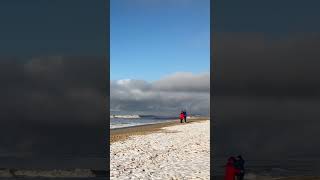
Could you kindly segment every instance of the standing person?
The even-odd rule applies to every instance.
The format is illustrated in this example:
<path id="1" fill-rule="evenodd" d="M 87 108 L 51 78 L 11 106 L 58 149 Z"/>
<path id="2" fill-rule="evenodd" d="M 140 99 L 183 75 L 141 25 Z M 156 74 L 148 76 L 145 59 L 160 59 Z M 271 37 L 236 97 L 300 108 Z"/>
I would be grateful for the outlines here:
<path id="1" fill-rule="evenodd" d="M 182 123 L 184 118 L 184 114 L 182 110 L 179 117 L 180 119 L 180 123 Z"/>
<path id="2" fill-rule="evenodd" d="M 236 160 L 235 163 L 235 167 L 240 170 L 240 173 L 237 174 L 237 180 L 243 180 L 244 178 L 245 173 L 245 169 L 244 166 L 245 162 L 241 155 L 238 155 Z"/>
<path id="3" fill-rule="evenodd" d="M 235 176 L 239 173 L 240 173 L 240 170 L 236 168 L 235 168 L 234 164 L 236 159 L 234 157 L 230 157 L 228 160 L 227 165 L 226 163 L 225 174 L 224 180 L 235 180 Z"/>
<path id="4" fill-rule="evenodd" d="M 184 120 L 186 124 L 187 114 L 186 110 L 183 111 L 184 115 Z"/>

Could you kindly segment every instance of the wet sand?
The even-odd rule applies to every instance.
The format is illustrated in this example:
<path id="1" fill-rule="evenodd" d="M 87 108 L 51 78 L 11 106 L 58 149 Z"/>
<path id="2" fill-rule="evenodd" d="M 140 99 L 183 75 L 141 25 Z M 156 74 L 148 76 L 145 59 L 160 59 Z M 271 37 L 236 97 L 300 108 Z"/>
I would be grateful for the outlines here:
<path id="1" fill-rule="evenodd" d="M 180 121 L 179 119 L 173 120 L 169 122 L 166 122 L 154 124 L 140 125 L 138 126 L 128 127 L 113 129 L 110 130 L 110 143 L 114 143 L 114 142 L 126 140 L 129 137 L 135 135 L 144 135 L 156 132 L 163 131 L 161 128 L 166 127 L 177 125 L 181 124 L 182 125 L 190 123 L 200 122 L 206 120 L 208 120 L 208 117 L 192 117 L 194 118 L 187 119 L 187 123 L 180 123 Z"/>

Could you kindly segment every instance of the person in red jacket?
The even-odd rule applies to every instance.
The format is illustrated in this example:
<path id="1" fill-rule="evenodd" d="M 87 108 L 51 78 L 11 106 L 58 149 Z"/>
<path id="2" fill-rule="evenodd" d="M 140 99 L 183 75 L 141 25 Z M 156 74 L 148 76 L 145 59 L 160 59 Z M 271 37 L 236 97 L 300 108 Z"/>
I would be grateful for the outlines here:
<path id="1" fill-rule="evenodd" d="M 230 157 L 228 160 L 228 161 L 225 168 L 225 176 L 224 180 L 235 180 L 235 176 L 239 173 L 240 173 L 240 169 L 238 169 L 234 167 L 234 163 L 236 159 L 234 157 Z"/>
<path id="2" fill-rule="evenodd" d="M 182 123 L 184 118 L 184 114 L 182 110 L 179 117 L 180 119 L 180 123 Z"/>

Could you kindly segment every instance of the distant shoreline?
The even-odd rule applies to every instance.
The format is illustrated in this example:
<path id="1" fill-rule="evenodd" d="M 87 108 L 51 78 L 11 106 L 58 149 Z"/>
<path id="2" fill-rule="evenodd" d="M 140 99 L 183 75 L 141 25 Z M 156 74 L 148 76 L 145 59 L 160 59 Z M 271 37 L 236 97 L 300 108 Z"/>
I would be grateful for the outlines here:
<path id="1" fill-rule="evenodd" d="M 147 124 L 134 126 L 111 129 L 110 130 L 110 143 L 113 143 L 118 141 L 122 141 L 126 139 L 131 136 L 136 135 L 142 135 L 149 134 L 155 132 L 161 131 L 161 128 L 170 126 L 179 125 L 180 125 L 180 120 L 178 119 L 172 119 L 172 120 L 168 122 L 164 122 L 152 124 Z M 181 125 L 190 123 L 199 122 L 210 119 L 209 117 L 193 117 L 188 119 L 187 118 L 187 123 L 181 123 Z"/>

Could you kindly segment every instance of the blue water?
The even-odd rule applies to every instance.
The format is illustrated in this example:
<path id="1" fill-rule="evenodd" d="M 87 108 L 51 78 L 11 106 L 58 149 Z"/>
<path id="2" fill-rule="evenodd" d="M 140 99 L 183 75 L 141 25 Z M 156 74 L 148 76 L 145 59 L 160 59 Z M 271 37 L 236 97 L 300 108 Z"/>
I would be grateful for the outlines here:
<path id="1" fill-rule="evenodd" d="M 126 119 L 124 118 L 110 118 L 110 129 L 135 126 L 149 124 L 153 124 L 167 122 L 175 120 L 178 121 L 178 118 L 176 117 L 169 117 L 151 116 L 142 116 L 139 118 Z"/>

